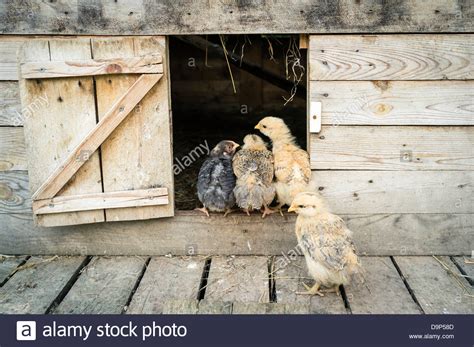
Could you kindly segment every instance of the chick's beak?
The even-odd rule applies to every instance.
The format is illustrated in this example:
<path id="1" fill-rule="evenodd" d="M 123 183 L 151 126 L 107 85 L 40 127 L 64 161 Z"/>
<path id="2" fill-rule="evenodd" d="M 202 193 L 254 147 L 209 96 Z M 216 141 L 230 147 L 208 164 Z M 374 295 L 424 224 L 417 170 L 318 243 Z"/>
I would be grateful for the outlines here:
<path id="1" fill-rule="evenodd" d="M 288 212 L 295 212 L 296 211 L 296 207 L 292 205 L 291 205 L 288 210 Z"/>
<path id="2" fill-rule="evenodd" d="M 260 123 L 259 123 L 253 128 L 260 130 Z"/>
<path id="3" fill-rule="evenodd" d="M 237 143 L 233 142 L 233 149 L 235 150 L 239 147 L 241 146 Z"/>

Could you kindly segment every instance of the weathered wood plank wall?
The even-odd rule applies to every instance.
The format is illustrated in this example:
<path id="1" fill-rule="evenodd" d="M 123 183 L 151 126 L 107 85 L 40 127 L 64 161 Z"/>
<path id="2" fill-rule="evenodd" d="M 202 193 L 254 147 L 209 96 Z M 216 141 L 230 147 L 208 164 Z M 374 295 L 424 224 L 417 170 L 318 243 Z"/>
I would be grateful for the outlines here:
<path id="1" fill-rule="evenodd" d="M 412 218 L 432 219 L 434 214 L 450 216 L 449 229 L 452 234 L 465 235 L 467 243 L 472 244 L 474 230 L 454 221 L 463 213 L 468 220 L 473 221 L 474 143 L 474 117 L 473 100 L 474 78 L 472 74 L 474 63 L 474 35 L 422 34 L 398 35 L 311 35 L 309 50 L 309 102 L 322 102 L 322 129 L 320 133 L 309 135 L 309 143 L 313 176 L 322 195 L 326 196 L 335 212 L 366 214 L 391 213 L 410 214 Z M 408 229 L 416 233 L 415 224 Z"/>

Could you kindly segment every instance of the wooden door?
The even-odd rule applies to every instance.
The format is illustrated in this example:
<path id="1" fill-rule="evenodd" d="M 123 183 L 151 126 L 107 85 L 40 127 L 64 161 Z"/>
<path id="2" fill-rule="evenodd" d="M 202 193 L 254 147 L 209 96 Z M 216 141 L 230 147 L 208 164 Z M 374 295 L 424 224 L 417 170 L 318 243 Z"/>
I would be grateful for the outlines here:
<path id="1" fill-rule="evenodd" d="M 20 89 L 27 147 L 30 185 L 33 201 L 33 209 L 38 225 L 51 226 L 156 218 L 174 216 L 170 105 L 170 96 L 167 55 L 167 43 L 165 37 L 122 37 L 118 38 L 93 38 L 55 39 L 40 41 L 27 41 L 21 49 L 19 69 L 20 79 Z"/>

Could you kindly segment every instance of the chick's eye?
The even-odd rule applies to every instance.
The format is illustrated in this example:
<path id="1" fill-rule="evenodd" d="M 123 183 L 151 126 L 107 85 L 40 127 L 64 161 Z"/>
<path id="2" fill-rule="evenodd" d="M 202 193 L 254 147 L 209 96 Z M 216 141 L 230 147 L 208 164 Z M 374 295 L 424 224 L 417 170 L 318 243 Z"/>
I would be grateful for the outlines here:
<path id="1" fill-rule="evenodd" d="M 299 205 L 298 208 L 303 208 L 304 206 L 303 205 Z"/>
<path id="2" fill-rule="evenodd" d="M 263 128 L 267 128 L 267 126 L 266 125 L 262 125 Z"/>

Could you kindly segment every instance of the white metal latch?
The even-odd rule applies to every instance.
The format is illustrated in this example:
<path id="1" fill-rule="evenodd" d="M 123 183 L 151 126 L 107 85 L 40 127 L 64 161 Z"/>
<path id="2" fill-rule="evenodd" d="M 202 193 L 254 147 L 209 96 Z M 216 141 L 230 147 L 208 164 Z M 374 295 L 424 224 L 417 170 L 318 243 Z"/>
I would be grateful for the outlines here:
<path id="1" fill-rule="evenodd" d="M 309 128 L 309 132 L 312 133 L 319 133 L 321 130 L 322 108 L 322 103 L 320 102 L 310 102 L 310 107 Z"/>

